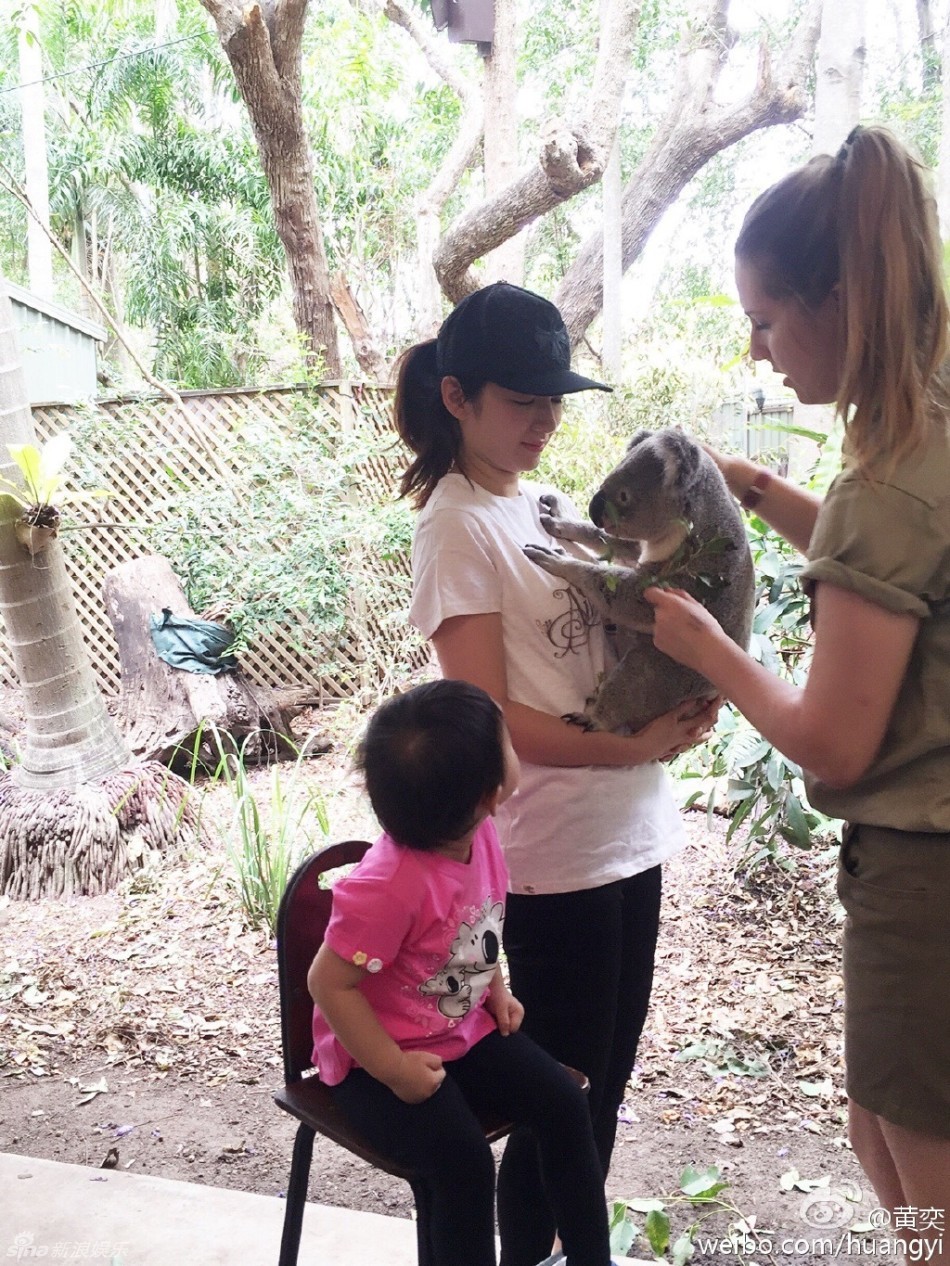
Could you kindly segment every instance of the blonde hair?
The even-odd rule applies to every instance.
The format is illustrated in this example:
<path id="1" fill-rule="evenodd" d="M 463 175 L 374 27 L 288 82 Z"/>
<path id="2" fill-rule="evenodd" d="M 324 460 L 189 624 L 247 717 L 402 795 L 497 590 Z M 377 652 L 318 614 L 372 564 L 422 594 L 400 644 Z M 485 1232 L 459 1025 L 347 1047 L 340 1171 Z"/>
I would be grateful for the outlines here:
<path id="1" fill-rule="evenodd" d="M 865 474 L 881 463 L 888 467 L 921 444 L 932 426 L 936 408 L 946 417 L 946 396 L 939 370 L 948 351 L 948 305 L 944 286 L 942 250 L 935 205 L 925 168 L 884 127 L 855 127 L 835 157 L 816 158 L 763 193 L 748 211 L 736 245 L 736 254 L 757 268 L 767 292 L 776 298 L 795 297 L 808 309 L 816 309 L 838 285 L 842 360 L 837 410 L 845 422 L 847 460 Z"/>

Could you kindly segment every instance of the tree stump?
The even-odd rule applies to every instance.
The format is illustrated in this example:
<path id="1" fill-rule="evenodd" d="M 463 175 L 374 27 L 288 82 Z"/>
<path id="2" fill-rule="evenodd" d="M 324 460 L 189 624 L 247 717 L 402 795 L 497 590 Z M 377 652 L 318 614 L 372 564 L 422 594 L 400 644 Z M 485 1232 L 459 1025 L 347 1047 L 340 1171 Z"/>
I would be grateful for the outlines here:
<path id="1" fill-rule="evenodd" d="M 157 654 L 150 634 L 149 617 L 169 607 L 175 615 L 196 618 L 166 557 L 152 555 L 126 562 L 108 572 L 103 583 L 103 598 L 116 634 L 120 656 L 121 690 L 116 720 L 134 754 L 176 768 L 199 766 L 216 768 L 223 754 L 238 749 L 249 762 L 296 755 L 289 718 L 268 689 L 251 683 L 239 668 L 217 674 L 194 673 L 172 667 Z"/>

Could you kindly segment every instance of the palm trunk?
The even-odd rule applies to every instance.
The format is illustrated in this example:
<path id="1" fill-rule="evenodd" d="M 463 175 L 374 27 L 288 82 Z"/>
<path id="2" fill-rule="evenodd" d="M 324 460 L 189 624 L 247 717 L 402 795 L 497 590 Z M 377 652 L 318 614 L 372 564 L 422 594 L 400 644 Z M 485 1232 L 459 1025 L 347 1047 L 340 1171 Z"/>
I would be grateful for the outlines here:
<path id="1" fill-rule="evenodd" d="M 0 496 L 0 611 L 25 702 L 26 726 L 21 762 L 0 777 L 0 891 L 21 897 L 104 890 L 174 840 L 180 828 L 194 825 L 186 803 L 188 786 L 160 766 L 143 764 L 133 769 L 130 752 L 114 727 L 93 678 L 60 547 L 55 540 L 34 557 L 18 541 L 14 527 L 20 509 L 10 496 Z M 12 480 L 17 470 L 7 456 L 7 444 L 35 443 L 32 419 L 18 357 L 10 302 L 0 283 L 0 475 Z"/>
<path id="2" fill-rule="evenodd" d="M 60 546 L 54 542 L 34 558 L 19 542 L 13 528 L 19 509 L 11 497 L 0 497 L 0 610 L 23 695 L 26 714 L 25 748 L 15 776 L 19 786 L 50 789 L 70 787 L 113 773 L 131 758 L 112 724 L 90 669 Z M 35 443 L 35 434 L 18 357 L 10 303 L 5 293 L 0 298 L 0 475 L 13 480 L 16 470 L 7 454 L 7 444 Z"/>

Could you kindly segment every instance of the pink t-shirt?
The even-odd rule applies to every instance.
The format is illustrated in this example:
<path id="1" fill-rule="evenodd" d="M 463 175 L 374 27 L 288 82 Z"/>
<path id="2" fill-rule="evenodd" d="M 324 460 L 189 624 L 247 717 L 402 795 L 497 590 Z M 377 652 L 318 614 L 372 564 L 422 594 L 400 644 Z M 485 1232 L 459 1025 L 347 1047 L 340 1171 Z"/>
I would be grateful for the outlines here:
<path id="1" fill-rule="evenodd" d="M 385 1030 L 403 1050 L 424 1049 L 449 1060 L 456 1060 L 496 1026 L 485 1006 L 488 986 L 498 965 L 508 876 L 493 821 L 487 817 L 475 832 L 470 860 L 465 864 L 438 854 L 402 847 L 384 833 L 353 871 L 333 886 L 333 909 L 325 941 L 340 957 L 367 970 L 360 986 Z M 325 1084 L 339 1084 L 355 1064 L 315 1006 L 313 1020 L 313 1062 Z"/>

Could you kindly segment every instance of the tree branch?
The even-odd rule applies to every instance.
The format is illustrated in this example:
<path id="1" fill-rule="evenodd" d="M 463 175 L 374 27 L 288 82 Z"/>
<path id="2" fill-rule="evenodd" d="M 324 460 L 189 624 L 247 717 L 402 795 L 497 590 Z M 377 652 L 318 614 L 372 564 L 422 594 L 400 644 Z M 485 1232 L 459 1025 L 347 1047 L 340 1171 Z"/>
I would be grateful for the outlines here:
<path id="1" fill-rule="evenodd" d="M 397 0 L 350 0 L 354 7 L 366 16 L 383 16 L 406 31 L 421 50 L 430 67 L 459 97 L 469 108 L 475 104 L 475 94 L 473 86 L 460 71 L 458 67 L 444 53 L 444 42 L 433 38 L 430 27 L 419 19 L 416 13 Z"/>
<path id="2" fill-rule="evenodd" d="M 470 265 L 533 221 L 601 179 L 617 129 L 623 93 L 641 9 L 641 0 L 617 0 L 612 4 L 602 5 L 599 51 L 592 92 L 583 116 L 573 125 L 559 120 L 549 123 L 543 135 L 537 163 L 502 190 L 459 218 L 441 239 L 434 261 L 435 270 L 444 293 L 455 302 L 477 287 L 477 281 L 469 273 Z"/>
<path id="3" fill-rule="evenodd" d="M 626 185 L 623 197 L 623 266 L 625 270 L 639 257 L 644 245 L 668 206 L 677 198 L 689 181 L 711 158 L 751 132 L 800 118 L 806 106 L 805 82 L 820 32 L 822 0 L 812 0 L 781 62 L 773 71 L 768 44 L 761 43 L 756 85 L 746 100 L 732 107 L 716 106 L 712 96 L 733 41 L 725 21 L 729 0 L 713 0 L 705 21 L 697 26 L 695 38 L 682 52 L 677 90 L 650 147 Z M 576 345 L 601 309 L 603 236 L 599 229 L 587 239 L 562 281 L 555 297 L 567 324 L 572 343 Z"/>
<path id="4" fill-rule="evenodd" d="M 273 5 L 273 21 L 266 15 L 273 59 L 278 76 L 288 82 L 299 83 L 302 44 L 309 0 L 269 0 Z"/>

